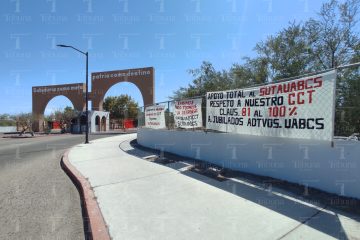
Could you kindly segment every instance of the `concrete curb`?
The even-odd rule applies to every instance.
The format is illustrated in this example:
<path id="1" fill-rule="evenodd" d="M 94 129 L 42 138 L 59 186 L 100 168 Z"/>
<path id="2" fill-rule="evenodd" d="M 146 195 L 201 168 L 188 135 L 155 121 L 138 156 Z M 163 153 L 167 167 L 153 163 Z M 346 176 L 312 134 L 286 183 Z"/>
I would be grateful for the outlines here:
<path id="1" fill-rule="evenodd" d="M 67 150 L 64 154 L 61 161 L 61 165 L 63 169 L 78 188 L 80 194 L 81 200 L 83 203 L 84 208 L 88 223 L 89 232 L 91 236 L 91 239 L 98 240 L 109 240 L 111 239 L 103 217 L 98 204 L 94 193 L 89 182 L 86 179 L 70 162 L 68 156 L 70 150 Z"/>

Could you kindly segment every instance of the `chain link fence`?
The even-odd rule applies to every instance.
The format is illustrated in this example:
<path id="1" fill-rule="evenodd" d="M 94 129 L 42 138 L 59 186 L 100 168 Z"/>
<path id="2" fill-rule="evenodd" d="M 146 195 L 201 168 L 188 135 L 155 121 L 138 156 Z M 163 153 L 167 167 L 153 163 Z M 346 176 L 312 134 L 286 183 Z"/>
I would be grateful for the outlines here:
<path id="1" fill-rule="evenodd" d="M 356 69 L 352 68 L 339 68 L 337 72 L 337 82 L 335 111 L 334 128 L 334 136 L 346 139 L 352 136 L 356 136 L 360 140 L 359 131 L 360 133 L 360 71 L 358 67 Z M 165 105 L 165 122 L 167 130 L 196 131 L 216 131 L 214 130 L 206 129 L 206 96 L 195 96 L 195 97 L 159 102 L 153 105 Z M 174 115 L 175 115 L 175 101 L 190 100 L 200 98 L 202 99 L 202 105 L 201 109 L 202 113 L 202 127 L 192 128 L 186 128 L 176 127 Z M 147 106 L 138 108 L 138 116 L 137 120 L 139 128 L 145 127 L 145 110 Z M 299 78 L 298 76 L 293 78 L 277 82 L 285 82 Z M 254 85 L 248 87 L 261 87 L 269 84 L 263 84 L 261 85 Z M 319 73 L 314 73 L 305 76 L 311 76 Z"/>

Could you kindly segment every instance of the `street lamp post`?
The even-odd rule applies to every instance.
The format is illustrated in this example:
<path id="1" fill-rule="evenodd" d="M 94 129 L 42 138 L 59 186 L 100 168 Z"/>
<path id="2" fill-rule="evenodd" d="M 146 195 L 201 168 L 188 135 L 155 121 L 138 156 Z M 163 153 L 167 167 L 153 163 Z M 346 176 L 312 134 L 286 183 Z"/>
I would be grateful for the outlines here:
<path id="1" fill-rule="evenodd" d="M 88 137 L 89 133 L 88 118 L 88 52 L 84 52 L 72 46 L 60 44 L 56 46 L 60 47 L 71 48 L 81 53 L 86 56 L 86 92 L 85 96 L 86 104 L 86 131 L 85 144 L 88 144 L 89 142 Z"/>

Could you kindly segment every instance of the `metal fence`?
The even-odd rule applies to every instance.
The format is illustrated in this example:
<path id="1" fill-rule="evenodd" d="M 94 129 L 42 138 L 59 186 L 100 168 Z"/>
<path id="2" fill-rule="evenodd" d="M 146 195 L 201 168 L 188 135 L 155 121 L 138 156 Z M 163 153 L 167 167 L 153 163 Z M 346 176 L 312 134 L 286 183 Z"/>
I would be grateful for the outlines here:
<path id="1" fill-rule="evenodd" d="M 337 79 L 336 100 L 334 126 L 334 136 L 341 136 L 348 137 L 355 134 L 359 135 L 360 129 L 360 63 L 338 67 L 337 70 Z M 155 103 L 154 105 L 165 105 L 166 108 L 165 113 L 165 118 L 166 128 L 169 130 L 194 131 L 215 131 L 213 130 L 206 129 L 206 96 L 202 95 L 184 99 L 179 99 Z M 179 128 L 175 127 L 174 108 L 175 101 L 184 100 L 189 100 L 202 97 L 202 127 L 189 129 Z M 355 78 L 351 80 L 353 85 L 358 87 L 358 92 L 354 91 L 355 96 L 346 96 L 349 98 L 353 97 L 354 99 L 349 106 L 349 101 L 345 106 L 343 102 L 344 98 L 344 88 L 350 86 L 343 86 L 347 84 L 346 78 L 349 74 L 355 76 Z M 145 127 L 145 108 L 149 106 L 145 106 L 138 109 L 138 128 Z M 322 73 L 329 71 L 330 70 L 323 71 L 290 78 L 275 82 L 276 83 L 288 81 L 304 77 L 306 77 Z M 269 83 L 265 84 L 261 84 L 250 86 L 247 88 L 264 86 L 273 83 Z M 343 72 L 347 70 L 347 73 Z"/>

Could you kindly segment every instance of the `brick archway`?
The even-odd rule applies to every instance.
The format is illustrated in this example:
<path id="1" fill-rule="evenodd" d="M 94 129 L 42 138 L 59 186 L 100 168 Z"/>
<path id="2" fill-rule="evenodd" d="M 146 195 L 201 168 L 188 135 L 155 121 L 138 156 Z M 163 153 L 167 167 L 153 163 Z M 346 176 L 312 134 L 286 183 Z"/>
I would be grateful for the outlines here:
<path id="1" fill-rule="evenodd" d="M 85 98 L 84 96 L 85 84 L 81 83 L 74 84 L 55 85 L 47 86 L 37 86 L 32 88 L 32 110 L 34 118 L 33 131 L 43 131 L 43 126 L 44 112 L 47 105 L 52 99 L 58 96 L 64 96 L 68 98 L 72 103 L 75 110 L 81 111 L 85 111 Z"/>
<path id="2" fill-rule="evenodd" d="M 91 99 L 92 101 L 92 110 L 99 111 L 103 111 L 103 103 L 104 97 L 107 91 L 114 85 L 121 82 L 129 82 L 135 84 L 140 91 L 142 95 L 143 99 L 143 105 L 150 105 L 154 103 L 154 68 L 150 67 L 148 68 L 143 68 L 122 70 L 116 71 L 100 72 L 92 73 L 91 77 L 92 83 Z"/>
<path id="3" fill-rule="evenodd" d="M 154 67 L 149 67 L 147 68 L 143 68 L 122 70 L 103 72 L 92 73 L 91 76 L 92 83 L 91 92 L 89 92 L 89 101 L 92 101 L 92 111 L 103 111 L 103 102 L 106 92 L 114 85 L 121 82 L 130 82 L 136 85 L 142 94 L 144 106 L 154 104 Z M 47 105 L 50 100 L 57 96 L 65 96 L 71 101 L 75 109 L 79 111 L 85 111 L 85 83 L 77 83 L 75 84 L 54 85 L 46 86 L 38 86 L 32 88 L 32 110 L 34 118 L 33 131 L 43 131 L 43 126 L 44 112 Z"/>

